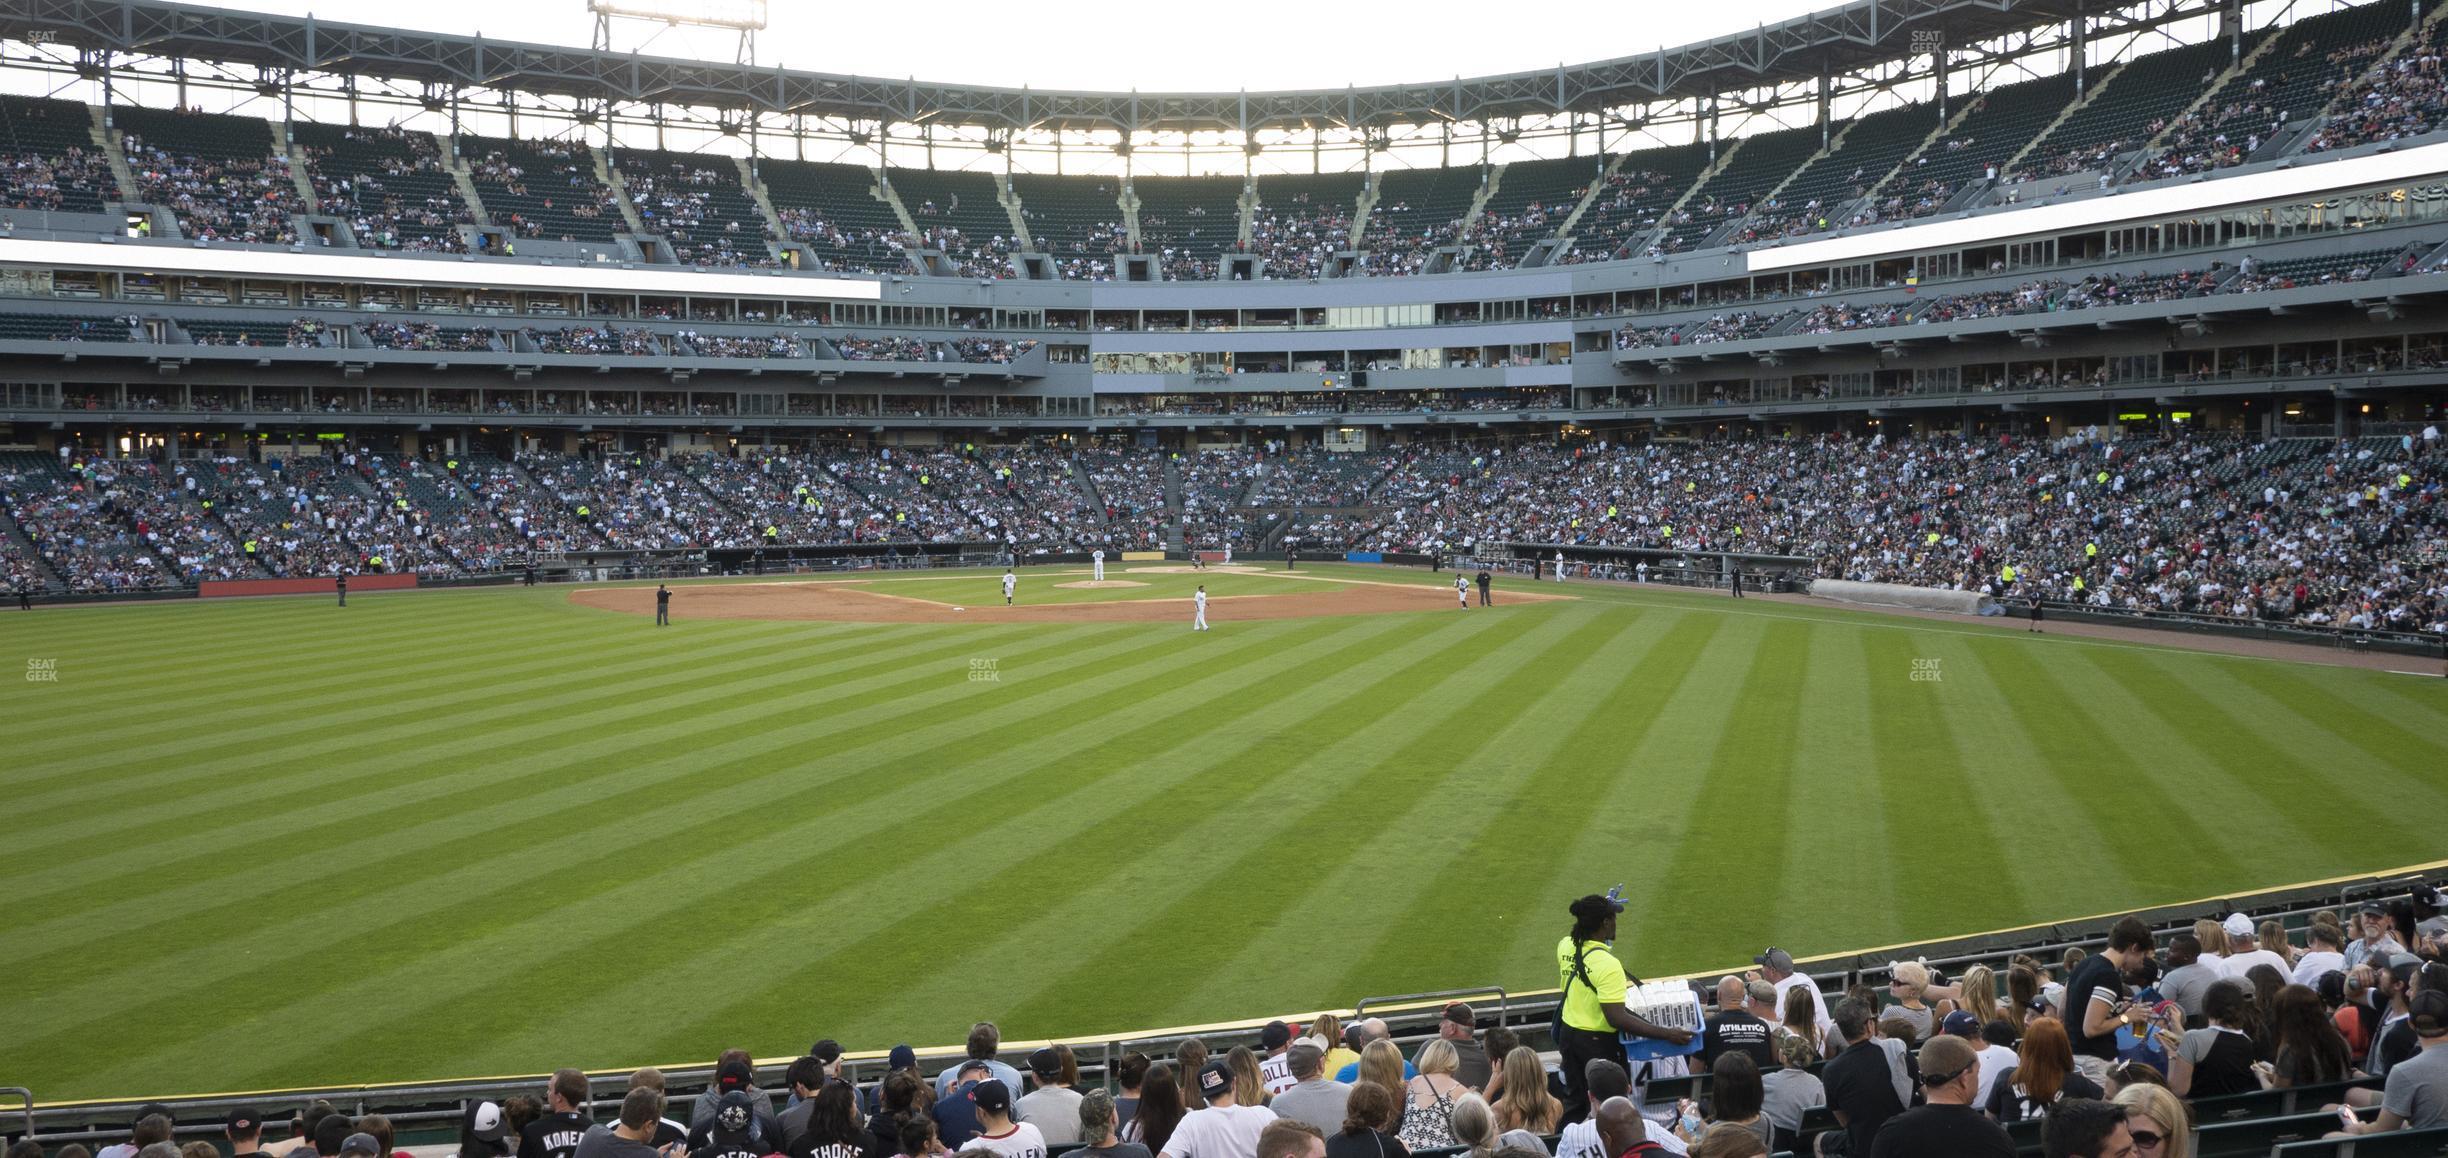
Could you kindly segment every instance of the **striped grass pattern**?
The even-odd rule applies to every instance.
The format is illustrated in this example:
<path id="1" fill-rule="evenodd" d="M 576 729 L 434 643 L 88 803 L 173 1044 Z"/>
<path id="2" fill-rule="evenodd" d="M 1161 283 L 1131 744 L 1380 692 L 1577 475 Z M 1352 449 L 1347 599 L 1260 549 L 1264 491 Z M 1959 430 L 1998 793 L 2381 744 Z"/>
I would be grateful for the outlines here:
<path id="1" fill-rule="evenodd" d="M 1646 975 L 1718 966 L 1775 943 L 1802 953 L 1911 940 L 2402 864 L 2439 854 L 2426 828 L 2448 802 L 2448 695 L 2440 681 L 1668 591 L 1567 584 L 1574 601 L 1474 611 L 1186 624 L 875 625 L 646 619 L 571 605 L 559 589 L 448 592 L 110 607 L 0 617 L 1 663 L 56 659 L 57 680 L 4 685 L 0 1079 L 54 1099 L 698 1062 L 731 1045 L 786 1055 L 825 1035 L 861 1048 L 952 1041 L 979 1016 L 1020 1040 L 1347 1006 L 1361 996 L 1475 984 L 1547 987 L 1568 899 L 1622 881 L 1632 902 L 1619 949 Z M 1347 577 L 1437 584 L 1444 576 L 1326 567 Z"/>

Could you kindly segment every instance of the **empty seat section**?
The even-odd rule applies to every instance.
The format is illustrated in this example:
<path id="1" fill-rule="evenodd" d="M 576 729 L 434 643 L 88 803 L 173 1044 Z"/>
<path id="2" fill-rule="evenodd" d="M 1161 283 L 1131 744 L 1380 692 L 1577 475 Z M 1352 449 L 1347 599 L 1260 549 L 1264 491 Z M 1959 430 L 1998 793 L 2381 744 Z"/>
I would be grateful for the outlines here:
<path id="1" fill-rule="evenodd" d="M 986 172 L 919 169 L 893 169 L 886 172 L 928 247 L 943 251 L 955 264 L 963 277 L 1012 278 L 1010 255 L 1015 249 L 1009 215 L 1000 202 L 998 177 Z"/>
<path id="2" fill-rule="evenodd" d="M 1513 267 L 1538 241 L 1552 235 L 1603 169 L 1604 158 L 1584 156 L 1514 162 L 1506 167 L 1496 189 L 1463 239 L 1473 246 L 1463 268 L 1475 270 Z"/>
<path id="3" fill-rule="evenodd" d="M 1054 257 L 1065 278 L 1108 281 L 1113 275 L 1113 256 L 1127 249 L 1127 236 L 1118 199 L 1118 178 L 1085 174 L 1067 176 L 1014 173 L 1010 179 L 1015 193 L 1020 197 L 1024 218 L 1038 249 Z"/>
<path id="4" fill-rule="evenodd" d="M 1164 280 L 1213 280 L 1218 276 L 1223 253 L 1236 247 L 1238 239 L 1238 205 L 1245 183 L 1239 176 L 1204 176 L 1200 177 L 1145 177 L 1133 179 L 1132 188 L 1140 203 L 1138 213 L 1141 252 L 1157 256 Z"/>
<path id="5" fill-rule="evenodd" d="M 1476 166 L 1385 171 L 1378 178 L 1378 198 L 1367 221 L 1364 238 L 1365 268 L 1372 275 L 1408 274 L 1420 271 L 1432 249 L 1456 241 L 1461 220 L 1479 191 L 1485 171 Z"/>
<path id="6" fill-rule="evenodd" d="M 855 272 L 892 273 L 906 270 L 902 225 L 889 204 L 874 197 L 875 174 L 865 166 L 799 161 L 769 160 L 760 162 L 759 172 L 787 240 L 804 244 L 830 268 Z"/>
<path id="7" fill-rule="evenodd" d="M 1635 151 L 1622 159 L 1575 226 L 1573 250 L 1565 257 L 1566 264 L 1631 257 L 1660 226 L 1664 212 L 1688 191 L 1712 160 L 1705 142 Z"/>
<path id="8" fill-rule="evenodd" d="M 1880 110 L 1857 119 L 1829 152 L 1814 159 L 1772 199 L 1756 207 L 1745 229 L 1747 240 L 1799 236 L 1877 219 L 1863 212 L 1857 220 L 1846 212 L 1924 141 L 1939 122 L 1935 105 L 1921 103 Z"/>
<path id="9" fill-rule="evenodd" d="M 1714 233 L 1739 220 L 1822 147 L 1821 130 L 1811 127 L 1773 131 L 1750 137 L 1671 219 L 1660 245 L 1665 252 L 1678 252 L 1702 247 Z"/>

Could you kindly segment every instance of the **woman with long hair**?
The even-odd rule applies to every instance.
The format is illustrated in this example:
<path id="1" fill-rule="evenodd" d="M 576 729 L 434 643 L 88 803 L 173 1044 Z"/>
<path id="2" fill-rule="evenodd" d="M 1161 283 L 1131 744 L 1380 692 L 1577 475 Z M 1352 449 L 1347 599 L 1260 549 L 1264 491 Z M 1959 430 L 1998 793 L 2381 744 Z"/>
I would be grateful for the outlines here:
<path id="1" fill-rule="evenodd" d="M 1171 1069 L 1162 1062 L 1150 1066 L 1142 1083 L 1139 1103 L 1130 1123 L 1123 1130 L 1123 1138 L 1146 1146 L 1151 1153 L 1160 1153 L 1188 1111 L 1180 1088 Z"/>
<path id="2" fill-rule="evenodd" d="M 2268 1071 L 2271 1087 L 2278 1088 L 2343 1081 L 2352 1075 L 2353 1068 L 2345 1039 L 2337 1029 L 2317 993 L 2304 985 L 2287 985 L 2274 998 L 2270 1019 L 2276 1043 L 2273 1067 Z"/>
<path id="3" fill-rule="evenodd" d="M 1454 1103 L 1450 1116 L 1451 1133 L 1455 1144 L 1464 1148 L 1464 1158 L 1492 1158 L 1497 1148 L 1498 1131 L 1493 1110 L 1478 1094 L 1465 1090 Z"/>
<path id="4" fill-rule="evenodd" d="M 2300 952 L 2291 940 L 2283 923 L 2273 918 L 2260 923 L 2257 930 L 2257 938 L 2260 947 L 2274 952 L 2286 961 L 2289 969 L 2293 967 L 2300 956 Z"/>
<path id="5" fill-rule="evenodd" d="M 2139 1158 L 2190 1158 L 2191 1112 L 2185 1101 L 2163 1086 L 2145 1083 L 2128 1084 L 2114 1096 L 2113 1101 L 2127 1109 L 2127 1124 Z"/>
<path id="6" fill-rule="evenodd" d="M 2201 958 L 2205 960 L 2215 958 L 2222 961 L 2230 955 L 2230 945 L 2222 922 L 2205 918 L 2196 921 L 2193 932 L 2201 947 Z"/>
<path id="7" fill-rule="evenodd" d="M 877 1144 L 877 1139 L 859 1119 L 854 1088 L 845 1082 L 827 1080 L 810 1101 L 812 1105 L 804 1130 L 793 1143 L 791 1151 L 795 1156 L 804 1153 L 805 1158 L 859 1158 Z"/>
<path id="8" fill-rule="evenodd" d="M 1373 1081 L 1363 1080 L 1353 1084 L 1346 1102 L 1345 1120 L 1341 1130 L 1327 1140 L 1326 1158 L 1408 1158 L 1408 1150 L 1393 1133 L 1398 1094 L 1393 1089 Z"/>
<path id="9" fill-rule="evenodd" d="M 2063 1098 L 2102 1098 L 2101 1088 L 2074 1068 L 2071 1044 L 2063 1023 L 2054 1018 L 2034 1018 L 2028 1022 L 2017 1057 L 2017 1065 L 2000 1074 L 1992 1091 L 1987 1111 L 2000 1122 L 2011 1123 L 2041 1114 Z"/>
<path id="10" fill-rule="evenodd" d="M 1209 1051 L 1202 1039 L 1190 1038 L 1180 1043 L 1176 1050 L 1176 1087 L 1186 1108 L 1190 1110 L 1205 1108 L 1205 1100 L 1197 1088 L 1197 1076 L 1207 1063 Z M 1160 1147 L 1151 1146 L 1151 1150 L 1160 1152 Z"/>
<path id="11" fill-rule="evenodd" d="M 2018 962 L 2011 966 L 2007 978 L 2008 1003 L 2002 1014 L 2014 1025 L 2019 1038 L 2027 1029 L 2031 1008 L 2042 992 L 2042 982 L 2038 969 L 2030 964 Z"/>
<path id="12" fill-rule="evenodd" d="M 2288 982 L 2284 974 L 2272 965 L 2253 965 L 2244 976 L 2251 988 L 2253 999 L 2244 1029 L 2253 1041 L 2257 1059 L 2269 1061 L 2275 1057 L 2276 1039 L 2270 1019 L 2275 1006 L 2277 994 Z"/>
<path id="13" fill-rule="evenodd" d="M 941 1158 L 949 1153 L 940 1140 L 936 1125 L 931 1116 L 921 1114 L 899 1120 L 893 1152 L 899 1158 Z"/>
<path id="14" fill-rule="evenodd" d="M 1322 1054 L 1321 1075 L 1331 1080 L 1344 1066 L 1356 1064 L 1360 1054 L 1343 1043 L 1345 1030 L 1338 1016 L 1332 1013 L 1319 1013 L 1308 1023 L 1309 1036 L 1316 1039 Z"/>
<path id="15" fill-rule="evenodd" d="M 880 1084 L 879 1112 L 869 1119 L 868 1128 L 882 1146 L 893 1147 L 900 1146 L 905 1124 L 912 1118 L 927 1118 L 933 1086 L 913 1070 L 896 1070 L 887 1074 Z"/>
<path id="16" fill-rule="evenodd" d="M 1503 1079 L 1503 1093 L 1493 1108 L 1498 1131 L 1522 1130 L 1541 1136 L 1559 1133 L 1562 1103 L 1548 1092 L 1544 1068 L 1535 1050 L 1525 1046 L 1516 1046 L 1501 1056 L 1500 1068 Z"/>
<path id="17" fill-rule="evenodd" d="M 1405 1065 L 1399 1049 L 1390 1040 L 1379 1039 L 1370 1043 L 1361 1051 L 1357 1081 L 1378 1083 L 1395 1095 L 1397 1102 L 1395 1119 L 1398 1123 L 1404 1115 L 1400 1107 L 1406 1086 L 1404 1074 Z"/>
<path id="18" fill-rule="evenodd" d="M 2205 1028 L 2186 1031 L 2170 1061 L 2169 1087 L 2177 1096 L 2189 1099 L 2252 1092 L 2262 1087 L 2254 1071 L 2255 1049 L 2245 1027 L 2251 1017 L 2252 997 L 2244 984 L 2229 978 L 2213 983 L 2204 994 L 2203 1007 L 2209 1023 Z"/>
<path id="19" fill-rule="evenodd" d="M 1988 965 L 1976 964 L 1967 968 L 1957 981 L 1955 1001 L 1958 1009 L 1972 1014 L 1982 1026 L 2002 1018 L 2006 1015 L 1999 1007 L 1995 973 Z"/>
<path id="20" fill-rule="evenodd" d="M 1613 895 L 1588 894 L 1569 905 L 1574 925 L 1555 947 L 1561 997 L 1556 1019 L 1556 1036 L 1565 1088 L 1565 1118 L 1577 1122 L 1588 1112 L 1586 1068 L 1590 1060 L 1605 1059 L 1622 1066 L 1627 1061 L 1621 1035 L 1630 1034 L 1682 1045 L 1693 1039 L 1690 1030 L 1657 1026 L 1630 1010 L 1625 1003 L 1630 976 L 1611 949 L 1617 935 L 1617 917 L 1625 905 Z"/>
<path id="21" fill-rule="evenodd" d="M 1226 1061 L 1234 1076 L 1233 1094 L 1237 1106 L 1262 1106 L 1270 1099 L 1254 1053 L 1246 1045 L 1236 1045 L 1226 1052 Z"/>
<path id="22" fill-rule="evenodd" d="M 1816 997 L 1806 986 L 1796 985 L 1786 989 L 1780 1012 L 1779 1026 L 1790 1034 L 1801 1038 L 1809 1043 L 1814 1057 L 1823 1057 L 1826 1044 L 1816 1020 Z"/>

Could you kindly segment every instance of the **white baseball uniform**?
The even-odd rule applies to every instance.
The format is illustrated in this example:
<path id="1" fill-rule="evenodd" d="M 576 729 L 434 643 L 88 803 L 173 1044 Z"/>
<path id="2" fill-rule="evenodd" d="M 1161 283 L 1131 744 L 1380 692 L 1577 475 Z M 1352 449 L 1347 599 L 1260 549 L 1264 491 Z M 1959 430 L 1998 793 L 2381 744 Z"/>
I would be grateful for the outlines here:
<path id="1" fill-rule="evenodd" d="M 1012 603 L 1016 584 L 1016 576 L 1008 571 L 1002 579 L 1003 592 L 1006 598 L 1007 604 Z"/>
<path id="2" fill-rule="evenodd" d="M 1469 607 L 1468 596 L 1468 579 L 1457 572 L 1455 578 L 1455 588 L 1460 604 L 1466 611 Z"/>
<path id="3" fill-rule="evenodd" d="M 1104 568 L 1105 554 L 1101 548 L 1093 552 L 1092 556 L 1094 572 L 1093 577 L 1094 581 L 1101 582 L 1105 580 Z"/>
<path id="4" fill-rule="evenodd" d="M 1202 589 L 1194 593 L 1194 630 L 1202 631 L 1209 630 L 1206 615 L 1208 596 Z"/>
<path id="5" fill-rule="evenodd" d="M 1222 563 L 1226 565 L 1230 565 L 1232 561 L 1232 544 L 1229 540 L 1224 543 L 1223 552 Z"/>
<path id="6" fill-rule="evenodd" d="M 1555 558 L 1555 580 L 1562 583 L 1565 579 L 1565 557 L 1563 553 L 1558 551 Z"/>

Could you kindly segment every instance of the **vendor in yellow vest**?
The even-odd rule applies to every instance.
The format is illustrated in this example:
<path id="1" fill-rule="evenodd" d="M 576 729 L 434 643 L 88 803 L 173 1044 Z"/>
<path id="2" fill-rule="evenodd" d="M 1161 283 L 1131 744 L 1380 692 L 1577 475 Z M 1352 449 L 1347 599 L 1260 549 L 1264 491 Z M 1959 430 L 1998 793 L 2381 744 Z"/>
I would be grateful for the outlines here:
<path id="1" fill-rule="evenodd" d="M 1562 997 L 1558 1023 L 1560 1066 L 1567 1088 L 1563 1122 L 1579 1121 L 1589 1111 L 1586 1067 L 1591 1060 L 1602 1059 L 1626 1066 L 1627 1057 L 1619 1036 L 1625 1034 L 1662 1039 L 1678 1045 L 1689 1043 L 1691 1031 L 1658 1026 L 1633 1013 L 1625 1004 L 1630 981 L 1620 960 L 1610 951 L 1617 934 L 1616 919 L 1624 907 L 1618 890 L 1585 896 L 1572 903 L 1569 910 L 1574 919 L 1572 930 L 1556 947 Z"/>

